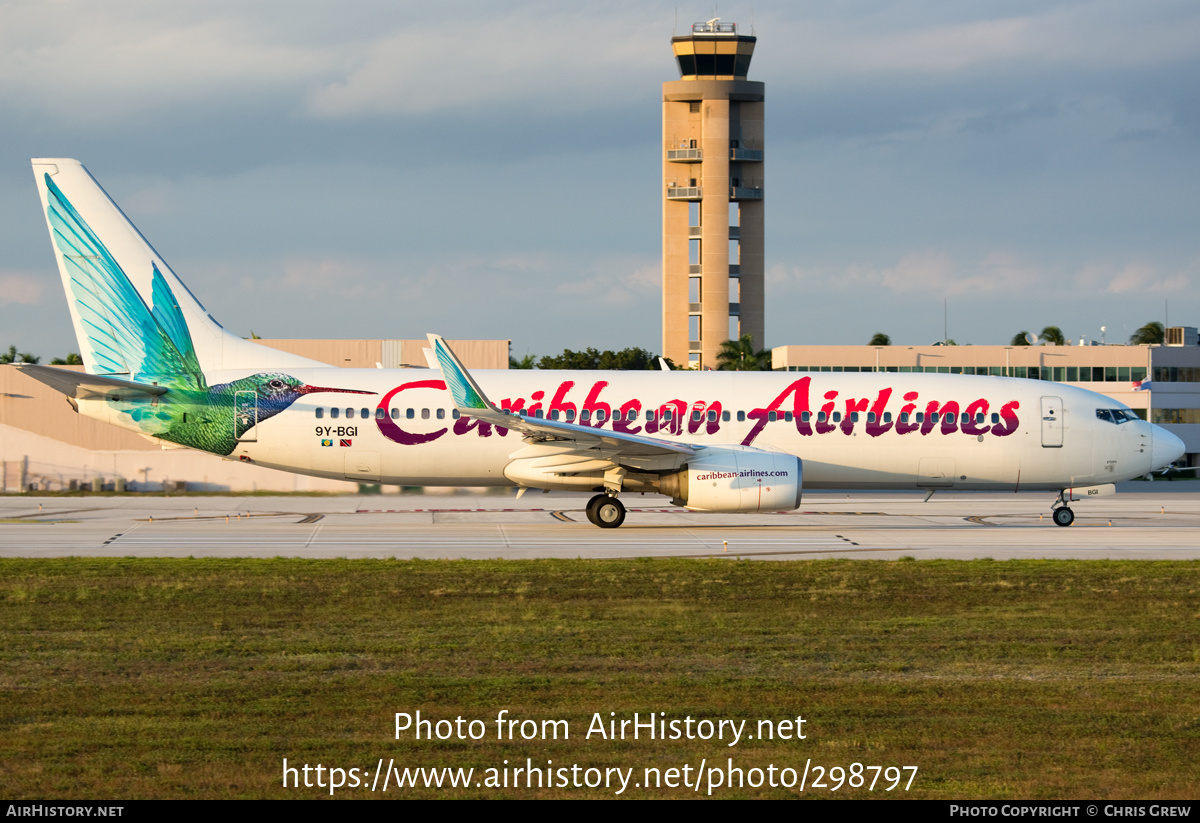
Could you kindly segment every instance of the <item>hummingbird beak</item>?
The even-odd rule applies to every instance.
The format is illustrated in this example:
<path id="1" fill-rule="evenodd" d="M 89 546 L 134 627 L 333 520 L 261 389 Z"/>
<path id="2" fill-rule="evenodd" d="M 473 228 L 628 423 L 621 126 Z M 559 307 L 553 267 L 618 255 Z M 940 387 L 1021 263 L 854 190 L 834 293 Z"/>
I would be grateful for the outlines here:
<path id="1" fill-rule="evenodd" d="M 361 390 L 356 390 L 305 385 L 296 389 L 297 393 L 302 395 L 312 393 L 322 392 L 343 393 L 368 394 L 376 394 L 376 392 Z"/>

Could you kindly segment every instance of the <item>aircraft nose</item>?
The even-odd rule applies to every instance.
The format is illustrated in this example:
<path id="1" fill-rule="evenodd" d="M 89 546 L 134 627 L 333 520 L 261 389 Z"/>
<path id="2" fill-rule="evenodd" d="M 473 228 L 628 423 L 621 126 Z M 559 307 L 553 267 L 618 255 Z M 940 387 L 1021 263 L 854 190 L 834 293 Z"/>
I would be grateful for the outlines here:
<path id="1" fill-rule="evenodd" d="M 1185 445 L 1180 438 L 1161 427 L 1155 425 L 1153 429 L 1152 452 L 1152 470 L 1165 467 L 1181 457 L 1185 452 Z"/>

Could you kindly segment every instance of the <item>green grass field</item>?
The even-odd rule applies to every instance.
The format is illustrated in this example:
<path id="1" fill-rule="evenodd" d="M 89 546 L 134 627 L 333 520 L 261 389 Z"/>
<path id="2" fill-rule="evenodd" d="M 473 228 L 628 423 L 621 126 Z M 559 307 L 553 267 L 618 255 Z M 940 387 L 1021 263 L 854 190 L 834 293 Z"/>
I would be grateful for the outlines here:
<path id="1" fill-rule="evenodd" d="M 697 797 L 690 787 L 635 788 L 646 770 L 733 764 L 741 769 L 918 766 L 908 793 L 843 785 L 833 796 L 905 796 L 925 798 L 1193 798 L 1200 787 L 1200 562 L 904 561 L 739 562 L 732 560 L 472 561 L 68 559 L 0 561 L 0 783 L 7 798 L 311 797 L 328 790 L 282 787 L 282 763 L 358 768 L 369 786 L 340 789 L 338 797 L 607 797 L 612 787 L 475 788 L 489 769 L 520 765 L 633 769 L 624 797 Z M 606 721 L 665 711 L 664 719 L 748 720 L 805 719 L 805 740 L 624 740 L 584 739 L 595 711 Z M 477 770 L 467 788 L 368 790 L 379 758 L 398 767 L 463 767 Z M 395 740 L 394 713 L 420 711 L 424 718 L 482 720 L 487 732 L 480 740 Z M 503 708 L 511 719 L 568 720 L 567 740 L 497 740 L 495 718 Z M 714 797 L 830 796 L 829 788 L 752 786 L 714 789 Z"/>

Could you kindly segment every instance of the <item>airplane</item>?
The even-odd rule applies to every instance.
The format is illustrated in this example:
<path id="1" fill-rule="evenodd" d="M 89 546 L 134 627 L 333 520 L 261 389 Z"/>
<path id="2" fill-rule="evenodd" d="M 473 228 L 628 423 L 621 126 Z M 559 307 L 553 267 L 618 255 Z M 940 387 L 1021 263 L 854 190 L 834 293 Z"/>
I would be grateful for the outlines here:
<path id="1" fill-rule="evenodd" d="M 594 492 L 585 512 L 595 526 L 615 529 L 626 519 L 621 493 L 656 493 L 694 512 L 753 512 L 797 509 L 804 488 L 1054 491 L 1053 522 L 1062 527 L 1074 522 L 1070 502 L 1114 493 L 1114 484 L 1168 466 L 1185 452 L 1182 440 L 1106 396 L 1069 385 L 1004 377 L 903 373 L 467 370 L 441 336 L 429 335 L 428 370 L 344 369 L 252 343 L 222 329 L 77 159 L 33 159 L 32 165 L 84 365 L 82 372 L 24 363 L 22 371 L 65 394 L 78 412 L 139 433 L 165 446 L 190 448 L 257 465 L 314 476 L 401 485 L 490 486 Z"/>

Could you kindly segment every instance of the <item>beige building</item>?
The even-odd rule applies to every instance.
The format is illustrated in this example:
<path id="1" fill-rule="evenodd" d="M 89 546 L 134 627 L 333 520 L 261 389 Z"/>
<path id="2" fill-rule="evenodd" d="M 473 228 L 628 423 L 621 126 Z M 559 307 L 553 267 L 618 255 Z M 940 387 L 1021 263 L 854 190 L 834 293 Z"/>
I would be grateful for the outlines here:
<path id="1" fill-rule="evenodd" d="M 681 367 L 713 368 L 721 342 L 750 333 L 756 348 L 764 345 L 764 253 L 763 186 L 764 84 L 745 79 L 757 38 L 739 34 L 736 24 L 713 21 L 694 24 L 689 34 L 672 38 L 672 47 L 682 79 L 663 83 L 663 354 Z"/>
<path id="2" fill-rule="evenodd" d="M 207 453 L 174 447 L 163 448 L 162 442 L 77 414 L 63 395 L 11 366 L 0 366 L 0 491 L 18 492 L 33 485 L 42 490 L 68 490 L 75 487 L 88 488 L 97 481 L 107 489 L 119 484 L 137 490 L 349 492 L 358 489 L 355 482 L 308 477 L 227 460 Z M 422 349 L 429 345 L 425 340 L 257 340 L 260 344 L 345 368 L 375 368 L 426 367 Z M 469 369 L 507 368 L 509 340 L 467 341 L 450 340 L 450 345 Z M 77 371 L 83 367 L 63 366 Z"/>
<path id="3" fill-rule="evenodd" d="M 1109 396 L 1137 412 L 1142 417 L 1167 428 L 1185 442 L 1187 466 L 1200 465 L 1200 352 L 1194 327 L 1168 328 L 1168 345 L 1020 346 L 853 346 L 792 345 L 772 349 L 772 363 L 775 370 L 822 372 L 912 372 L 1006 376 L 1067 383 Z"/>

